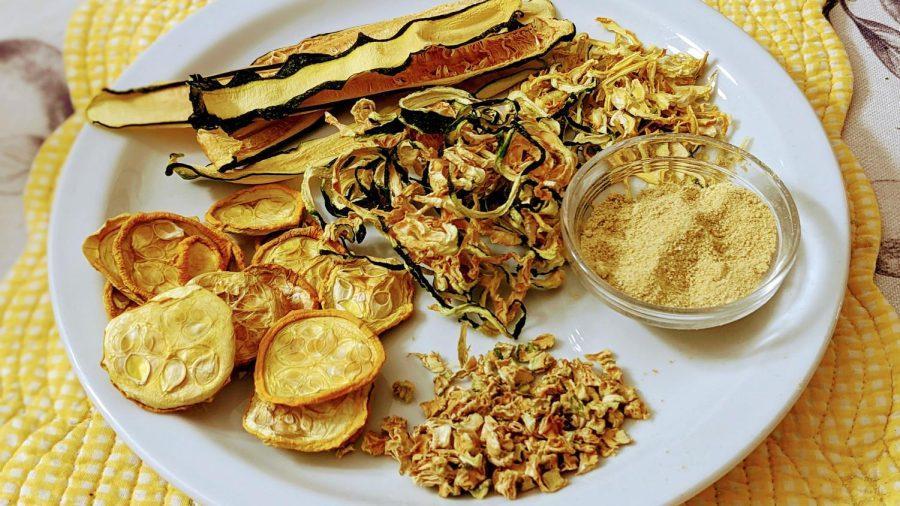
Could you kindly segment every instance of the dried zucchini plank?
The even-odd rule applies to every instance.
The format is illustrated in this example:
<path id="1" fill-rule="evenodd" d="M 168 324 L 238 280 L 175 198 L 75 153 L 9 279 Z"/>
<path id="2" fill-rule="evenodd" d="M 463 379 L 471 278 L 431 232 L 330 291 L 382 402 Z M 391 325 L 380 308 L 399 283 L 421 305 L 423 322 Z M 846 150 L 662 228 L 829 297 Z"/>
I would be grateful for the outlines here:
<path id="1" fill-rule="evenodd" d="M 261 65 L 284 64 L 292 54 L 307 53 L 321 53 L 335 55 L 362 44 L 367 40 L 380 40 L 394 36 L 408 23 L 413 20 L 447 15 L 475 4 L 483 0 L 464 0 L 441 4 L 423 11 L 369 24 L 313 36 L 298 43 L 273 50 L 253 60 L 252 65 Z M 538 3 L 545 0 L 532 0 L 528 3 Z"/>
<path id="2" fill-rule="evenodd" d="M 176 174 L 184 179 L 190 180 L 200 178 L 244 184 L 263 184 L 282 181 L 294 178 L 303 174 L 309 169 L 330 164 L 337 157 L 356 148 L 373 145 L 365 139 L 342 136 L 337 133 L 323 138 L 306 141 L 295 148 L 255 162 L 238 169 L 221 173 L 215 165 L 194 166 L 178 162 L 179 154 L 174 155 L 166 169 L 166 175 Z"/>
<path id="3" fill-rule="evenodd" d="M 122 90 L 103 89 L 92 101 L 85 112 L 88 121 L 111 128 L 146 126 L 157 127 L 187 127 L 193 110 L 189 97 L 189 87 L 186 81 L 175 81 Z M 412 15 L 310 37 L 293 46 L 277 49 L 256 59 L 252 67 L 224 72 L 210 77 L 225 83 L 241 72 L 254 71 L 266 75 L 274 75 L 291 55 L 308 55 L 307 62 L 326 56 L 332 56 L 346 52 L 379 36 L 388 37 L 400 30 L 411 20 L 448 14 L 468 7 L 483 0 L 465 0 L 443 5 Z M 301 64 L 303 59 L 294 56 L 295 64 Z"/>
<path id="4" fill-rule="evenodd" d="M 195 128 L 222 128 L 232 131 L 247 124 L 256 117 L 275 118 L 295 113 L 303 109 L 384 92 L 425 85 L 452 84 L 473 76 L 520 61 L 502 53 L 510 52 L 509 43 L 527 45 L 531 42 L 511 35 L 519 24 L 521 0 L 485 0 L 452 14 L 412 21 L 393 37 L 363 44 L 346 53 L 311 64 L 295 65 L 290 59 L 274 77 L 252 73 L 242 74 L 241 79 L 225 84 L 218 80 L 198 77 L 191 81 L 193 110 L 191 121 Z M 470 50 L 453 51 L 472 43 L 479 43 Z M 490 35 L 510 29 L 501 39 Z"/>
<path id="5" fill-rule="evenodd" d="M 263 65 L 282 64 L 293 54 L 312 52 L 318 52 L 330 54 L 336 54 L 358 44 L 360 39 L 364 37 L 372 39 L 385 39 L 397 33 L 408 22 L 417 19 L 445 15 L 475 4 L 481 0 L 464 0 L 441 4 L 421 12 L 402 16 L 388 20 L 374 23 L 339 31 L 327 33 L 311 37 L 296 44 L 276 49 L 265 54 L 253 61 L 253 65 Z M 523 0 L 521 9 L 525 17 L 522 23 L 529 22 L 532 17 L 556 17 L 555 6 L 548 0 Z M 318 46 L 312 51 L 312 45 Z M 333 49 L 325 52 L 321 49 Z"/>
<path id="6" fill-rule="evenodd" d="M 300 135 L 322 119 L 325 111 L 315 111 L 270 121 L 258 120 L 230 135 L 220 129 L 197 131 L 197 141 L 207 158 L 221 171 L 231 170 L 246 163 L 249 159 L 270 150 L 279 151 L 284 150 L 291 143 L 296 141 Z"/>

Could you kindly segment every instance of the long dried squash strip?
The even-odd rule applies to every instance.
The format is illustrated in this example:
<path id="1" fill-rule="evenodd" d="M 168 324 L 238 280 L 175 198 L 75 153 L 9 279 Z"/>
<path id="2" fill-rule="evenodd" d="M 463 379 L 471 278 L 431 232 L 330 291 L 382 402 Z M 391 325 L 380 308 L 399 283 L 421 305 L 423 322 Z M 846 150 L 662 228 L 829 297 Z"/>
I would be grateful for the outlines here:
<path id="1" fill-rule="evenodd" d="M 213 164 L 197 166 L 179 162 L 180 154 L 173 154 L 166 168 L 166 175 L 176 174 L 184 179 L 190 180 L 199 178 L 253 185 L 283 181 L 303 175 L 309 169 L 330 164 L 337 156 L 349 150 L 364 146 L 374 145 L 370 140 L 334 134 L 324 138 L 304 141 L 299 146 L 249 164 L 236 170 L 222 172 Z"/>
<path id="2" fill-rule="evenodd" d="M 419 19 L 444 16 L 468 7 L 483 0 L 463 0 L 441 4 L 423 11 L 386 20 L 329 33 L 313 36 L 298 43 L 273 50 L 259 57 L 253 61 L 252 65 L 263 65 L 284 64 L 292 54 L 309 53 L 319 53 L 333 55 L 340 54 L 369 40 L 382 40 L 395 36 L 406 24 Z"/>
<path id="3" fill-rule="evenodd" d="M 193 108 L 190 102 L 190 91 L 187 81 L 174 81 L 125 90 L 103 89 L 92 101 L 86 110 L 87 119 L 94 123 L 112 128 L 140 126 L 164 126 L 187 127 Z M 251 67 L 221 73 L 210 77 L 224 83 L 230 81 L 235 75 L 252 70 L 266 76 L 274 75 L 282 65 L 292 58 L 295 64 L 302 64 L 305 56 L 311 56 L 307 61 L 312 61 L 323 56 L 334 56 L 346 52 L 375 38 L 392 36 L 413 20 L 445 15 L 468 7 L 483 0 L 465 0 L 436 7 L 417 14 L 311 37 L 295 45 L 273 51 L 257 58 Z"/>
<path id="4" fill-rule="evenodd" d="M 266 151 L 279 151 L 285 149 L 304 132 L 319 122 L 324 115 L 324 111 L 314 111 L 271 121 L 258 120 L 232 134 L 228 134 L 220 129 L 208 130 L 198 130 L 196 136 L 197 141 L 204 153 L 213 165 L 221 172 L 245 165 L 251 160 Z"/>
<path id="5" fill-rule="evenodd" d="M 227 131 L 241 127 L 257 117 L 273 118 L 292 114 L 301 110 L 393 90 L 430 85 L 453 84 L 474 76 L 509 66 L 544 52 L 540 32 L 531 24 L 523 26 L 519 23 L 521 2 L 517 0 L 487 0 L 445 18 L 414 21 L 396 37 L 383 41 L 374 41 L 360 46 L 343 56 L 293 69 L 287 64 L 274 76 L 249 77 L 224 85 L 220 81 L 197 78 L 191 84 L 196 91 L 192 101 L 195 107 L 192 123 L 199 128 L 223 127 Z M 568 22 L 547 19 L 556 27 L 554 44 L 560 39 L 574 34 L 574 27 Z"/>

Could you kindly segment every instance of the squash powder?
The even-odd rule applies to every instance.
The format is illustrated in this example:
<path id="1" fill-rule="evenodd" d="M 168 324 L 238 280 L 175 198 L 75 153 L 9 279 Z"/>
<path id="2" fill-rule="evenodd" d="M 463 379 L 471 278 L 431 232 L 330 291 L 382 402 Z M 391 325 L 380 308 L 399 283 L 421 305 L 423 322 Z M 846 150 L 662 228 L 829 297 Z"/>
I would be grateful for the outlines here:
<path id="1" fill-rule="evenodd" d="M 757 287 L 772 263 L 777 243 L 776 222 L 770 209 L 754 192 L 725 181 L 702 187 L 690 181 L 666 182 L 646 188 L 633 199 L 623 194 L 612 194 L 592 208 L 581 233 L 581 252 L 588 266 L 614 287 L 640 300 L 669 307 L 696 308 L 719 306 L 747 295 Z"/>

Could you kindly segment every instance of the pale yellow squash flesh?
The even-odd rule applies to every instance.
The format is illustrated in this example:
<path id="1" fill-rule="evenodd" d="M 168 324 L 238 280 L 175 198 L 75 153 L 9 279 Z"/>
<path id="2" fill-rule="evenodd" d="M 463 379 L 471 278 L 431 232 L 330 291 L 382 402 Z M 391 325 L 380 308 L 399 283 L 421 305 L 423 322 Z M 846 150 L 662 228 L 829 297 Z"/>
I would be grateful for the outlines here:
<path id="1" fill-rule="evenodd" d="M 186 81 L 174 81 L 137 89 L 120 91 L 104 90 L 94 97 L 85 112 L 87 119 L 93 123 L 112 128 L 133 127 L 189 127 L 188 120 L 193 111 L 189 98 L 189 87 Z M 465 0 L 440 5 L 416 14 L 310 37 L 297 44 L 277 49 L 258 57 L 251 65 L 255 67 L 273 67 L 267 70 L 259 69 L 260 75 L 269 76 L 277 72 L 278 67 L 292 54 L 321 54 L 336 55 L 351 49 L 361 34 L 373 38 L 387 38 L 395 34 L 410 21 L 424 17 L 446 15 L 484 0 Z M 530 0 L 526 3 L 542 2 L 546 0 Z M 229 80 L 230 75 L 221 81 Z"/>
<path id="2" fill-rule="evenodd" d="M 351 77 L 364 73 L 367 79 L 376 76 L 368 72 L 379 69 L 393 69 L 404 66 L 411 55 L 435 46 L 453 47 L 469 43 L 485 32 L 507 23 L 521 7 L 521 0 L 487 0 L 456 14 L 440 19 L 426 19 L 412 23 L 402 34 L 389 40 L 371 42 L 360 46 L 338 59 L 307 65 L 288 77 L 271 80 L 252 81 L 242 85 L 203 92 L 201 98 L 207 113 L 220 119 L 234 118 L 253 111 L 283 104 L 309 91 L 333 82 L 344 83 L 343 89 L 347 90 Z M 370 86 L 358 86 L 357 90 L 338 94 L 338 100 L 346 100 L 370 95 L 373 91 Z M 392 79 L 393 86 L 379 91 L 388 91 L 426 84 L 419 82 L 405 84 Z M 431 85 L 457 83 L 471 75 L 449 77 L 445 82 L 427 82 Z M 310 105 L 328 103 L 327 99 L 315 100 L 317 94 L 327 97 L 328 93 L 318 93 L 302 103 Z M 509 65 L 510 61 L 503 61 L 503 66 Z M 416 63 L 408 63 L 411 68 Z"/>

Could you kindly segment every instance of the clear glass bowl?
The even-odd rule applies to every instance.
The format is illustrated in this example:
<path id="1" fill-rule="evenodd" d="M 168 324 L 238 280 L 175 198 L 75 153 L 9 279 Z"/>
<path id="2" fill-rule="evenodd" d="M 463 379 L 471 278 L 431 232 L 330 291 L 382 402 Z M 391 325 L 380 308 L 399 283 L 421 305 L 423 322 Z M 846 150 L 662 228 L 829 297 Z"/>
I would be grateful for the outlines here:
<path id="1" fill-rule="evenodd" d="M 649 325 L 679 329 L 701 329 L 727 324 L 748 315 L 766 303 L 776 292 L 794 263 L 800 239 L 800 224 L 796 206 L 786 187 L 773 171 L 750 153 L 733 145 L 707 137 L 685 134 L 655 134 L 630 139 L 604 150 L 589 160 L 577 171 L 568 188 L 562 204 L 563 235 L 568 259 L 575 274 L 585 286 L 615 310 Z M 714 178 L 724 178 L 757 194 L 771 209 L 775 218 L 778 238 L 775 255 L 771 266 L 756 289 L 746 296 L 724 305 L 704 308 L 679 308 L 656 305 L 635 298 L 613 287 L 589 268 L 580 254 L 581 228 L 593 204 L 603 200 L 610 192 L 625 191 L 623 181 L 626 177 L 657 170 L 662 169 Z M 640 189 L 632 184 L 632 190 Z"/>

